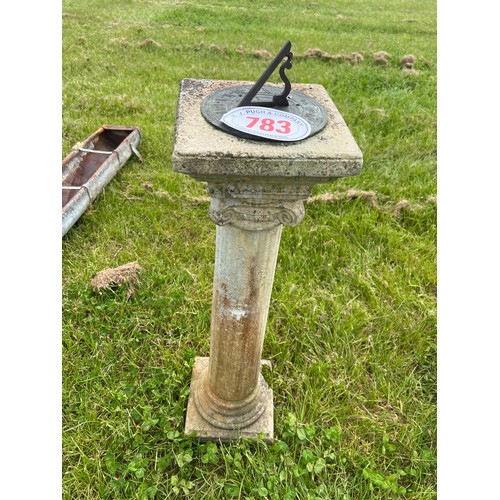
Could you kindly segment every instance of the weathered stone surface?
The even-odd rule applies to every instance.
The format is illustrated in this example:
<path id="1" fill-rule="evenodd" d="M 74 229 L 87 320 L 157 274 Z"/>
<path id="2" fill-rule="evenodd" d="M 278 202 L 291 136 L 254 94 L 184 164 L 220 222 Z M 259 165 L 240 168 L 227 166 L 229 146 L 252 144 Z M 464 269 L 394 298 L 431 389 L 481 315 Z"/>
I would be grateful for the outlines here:
<path id="1" fill-rule="evenodd" d="M 308 199 L 315 184 L 329 182 L 339 177 L 359 174 L 362 164 L 362 154 L 338 111 L 323 87 L 319 85 L 294 85 L 295 89 L 317 99 L 328 110 L 329 120 L 325 128 L 316 135 L 296 143 L 251 141 L 227 134 L 206 122 L 200 111 L 201 100 L 208 94 L 226 86 L 252 83 L 244 82 L 187 79 L 182 81 L 178 107 L 174 149 L 172 161 L 174 170 L 206 182 L 211 201 L 209 215 L 216 225 L 216 250 L 212 306 L 210 358 L 197 358 L 193 373 L 185 427 L 186 434 L 194 432 L 201 440 L 226 441 L 242 436 L 253 437 L 263 433 L 269 443 L 273 438 L 273 420 L 272 393 L 261 375 L 261 356 L 282 227 L 299 224 L 304 216 L 303 200 Z"/>
<path id="2" fill-rule="evenodd" d="M 338 177 L 358 175 L 362 165 L 362 154 L 338 110 L 328 95 L 323 86 L 314 84 L 293 84 L 293 88 L 318 100 L 328 110 L 329 120 L 324 130 L 316 135 L 302 141 L 291 143 L 266 142 L 246 140 L 225 133 L 215 128 L 204 119 L 200 111 L 201 102 L 205 96 L 218 89 L 228 86 L 255 83 L 240 81 L 226 81 L 195 79 L 182 79 L 177 115 L 174 149 L 172 163 L 175 171 L 185 173 L 201 180 L 213 180 L 213 176 L 258 176 L 280 178 L 280 182 L 286 177 L 301 177 L 318 178 L 315 183 L 328 182 Z"/>
<path id="3" fill-rule="evenodd" d="M 185 429 L 185 433 L 189 435 L 193 434 L 199 441 L 213 441 L 228 442 L 242 437 L 247 438 L 256 438 L 260 435 L 267 443 L 272 443 L 274 435 L 273 426 L 273 417 L 274 413 L 273 404 L 273 395 L 262 376 L 260 385 L 261 399 L 263 410 L 258 419 L 253 423 L 242 428 L 238 428 L 228 429 L 214 426 L 201 416 L 195 404 L 195 396 L 197 391 L 199 391 L 199 384 L 202 374 L 208 369 L 209 357 L 196 357 L 192 375 L 191 392 L 187 409 Z M 262 364 L 269 364 L 269 361 L 263 359 Z"/>

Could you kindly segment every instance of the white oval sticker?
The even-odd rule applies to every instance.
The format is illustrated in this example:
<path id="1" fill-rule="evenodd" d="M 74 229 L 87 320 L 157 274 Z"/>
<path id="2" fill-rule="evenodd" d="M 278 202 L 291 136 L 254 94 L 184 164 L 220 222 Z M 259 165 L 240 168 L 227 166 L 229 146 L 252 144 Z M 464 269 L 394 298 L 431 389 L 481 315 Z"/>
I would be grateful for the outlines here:
<path id="1" fill-rule="evenodd" d="M 255 106 L 244 106 L 235 108 L 229 111 L 222 116 L 221 121 L 230 127 L 245 133 L 268 139 L 279 141 L 297 141 L 305 138 L 309 136 L 311 132 L 311 126 L 309 122 L 303 118 L 294 114 L 284 111 L 270 108 Z"/>

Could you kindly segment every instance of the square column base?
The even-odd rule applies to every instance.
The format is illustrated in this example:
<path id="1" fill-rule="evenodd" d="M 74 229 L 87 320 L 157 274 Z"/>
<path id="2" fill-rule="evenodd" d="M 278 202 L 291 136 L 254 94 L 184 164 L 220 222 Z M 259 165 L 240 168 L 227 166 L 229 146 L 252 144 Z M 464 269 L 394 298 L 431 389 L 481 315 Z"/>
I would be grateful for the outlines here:
<path id="1" fill-rule="evenodd" d="M 193 393 L 193 381 L 198 378 L 204 369 L 208 367 L 209 357 L 196 357 L 192 374 L 191 393 L 188 402 L 185 426 L 185 434 L 190 435 L 193 433 L 197 439 L 203 442 L 209 441 L 220 442 L 228 442 L 242 438 L 249 438 L 254 439 L 261 436 L 266 443 L 273 443 L 274 432 L 273 417 L 274 419 L 273 396 L 272 391 L 263 380 L 264 385 L 263 389 L 265 402 L 265 409 L 263 413 L 257 421 L 250 425 L 241 429 L 232 430 L 215 427 L 204 419 L 199 413 L 194 402 Z M 262 364 L 270 365 L 269 360 L 261 360 Z"/>

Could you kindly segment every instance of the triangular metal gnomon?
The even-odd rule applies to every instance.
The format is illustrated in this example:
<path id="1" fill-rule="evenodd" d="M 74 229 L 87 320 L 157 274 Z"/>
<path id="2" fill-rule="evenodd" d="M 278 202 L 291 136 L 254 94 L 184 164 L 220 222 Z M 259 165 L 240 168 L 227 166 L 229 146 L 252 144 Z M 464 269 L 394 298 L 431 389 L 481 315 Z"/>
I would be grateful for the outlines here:
<path id="1" fill-rule="evenodd" d="M 254 105 L 264 107 L 271 107 L 288 106 L 288 101 L 287 97 L 291 90 L 291 84 L 285 74 L 285 69 L 290 69 L 292 66 L 291 61 L 293 57 L 293 53 L 291 51 L 291 43 L 289 40 L 281 49 L 268 67 L 257 81 L 243 98 L 238 105 L 238 107 Z M 273 96 L 272 101 L 266 102 L 259 101 L 254 103 L 252 100 L 267 81 L 279 64 L 286 56 L 287 60 L 280 66 L 279 73 L 281 78 L 285 85 L 285 89 L 281 94 Z"/>

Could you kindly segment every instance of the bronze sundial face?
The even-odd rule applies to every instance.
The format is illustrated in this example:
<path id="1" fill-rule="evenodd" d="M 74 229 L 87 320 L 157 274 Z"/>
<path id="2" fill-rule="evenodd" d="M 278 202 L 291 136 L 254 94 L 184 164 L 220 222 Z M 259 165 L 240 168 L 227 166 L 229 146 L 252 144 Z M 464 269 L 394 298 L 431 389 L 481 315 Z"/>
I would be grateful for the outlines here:
<path id="1" fill-rule="evenodd" d="M 242 99 L 251 89 L 252 85 L 240 85 L 222 89 L 214 92 L 207 96 L 201 103 L 201 112 L 204 118 L 210 123 L 225 132 L 245 139 L 267 141 L 267 139 L 250 135 L 227 126 L 221 120 L 222 116 L 230 110 L 239 106 Z M 287 97 L 288 102 L 288 106 L 275 106 L 274 109 L 285 111 L 299 116 L 307 120 L 311 126 L 311 136 L 321 131 L 326 125 L 328 118 L 327 111 L 319 102 L 303 93 L 298 91 L 291 90 Z M 268 85 L 264 85 L 252 100 L 252 105 L 259 106 L 259 102 L 266 103 L 282 92 L 281 88 Z"/>
<path id="2" fill-rule="evenodd" d="M 291 50 L 291 42 L 287 41 L 264 72 L 254 85 L 241 85 L 222 89 L 214 92 L 206 97 L 201 103 L 201 113 L 207 121 L 224 132 L 240 137 L 252 140 L 270 140 L 263 137 L 252 135 L 228 126 L 221 121 L 222 116 L 227 112 L 235 108 L 248 106 L 265 107 L 290 113 L 298 116 L 309 122 L 311 129 L 308 137 L 317 133 L 324 128 L 328 120 L 328 115 L 326 109 L 314 99 L 300 92 L 291 90 L 291 84 L 285 73 L 286 69 L 292 68 L 291 61 L 293 57 Z M 274 71 L 286 57 L 279 70 L 279 74 L 284 84 L 284 89 L 265 84 Z"/>

